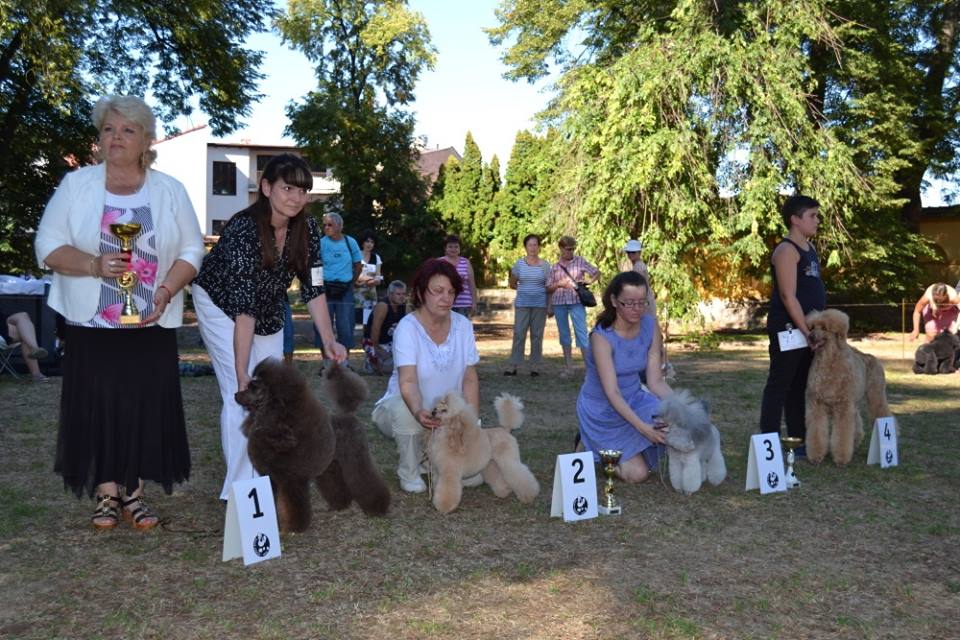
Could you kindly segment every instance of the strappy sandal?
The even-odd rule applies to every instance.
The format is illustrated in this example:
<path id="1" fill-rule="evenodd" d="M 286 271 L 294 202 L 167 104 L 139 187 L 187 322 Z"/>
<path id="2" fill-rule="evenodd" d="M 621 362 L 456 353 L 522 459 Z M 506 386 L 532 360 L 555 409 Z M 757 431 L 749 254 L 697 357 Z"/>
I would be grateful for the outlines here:
<path id="1" fill-rule="evenodd" d="M 97 506 L 91 518 L 91 522 L 96 530 L 106 530 L 115 528 L 119 522 L 119 511 L 121 503 L 119 496 L 103 495 L 96 496 Z"/>
<path id="2" fill-rule="evenodd" d="M 145 505 L 142 494 L 122 502 L 122 507 L 123 519 L 127 522 L 135 529 L 142 531 L 147 531 L 152 529 L 159 524 L 159 518 Z M 132 505 L 136 505 L 135 508 L 128 508 Z"/>

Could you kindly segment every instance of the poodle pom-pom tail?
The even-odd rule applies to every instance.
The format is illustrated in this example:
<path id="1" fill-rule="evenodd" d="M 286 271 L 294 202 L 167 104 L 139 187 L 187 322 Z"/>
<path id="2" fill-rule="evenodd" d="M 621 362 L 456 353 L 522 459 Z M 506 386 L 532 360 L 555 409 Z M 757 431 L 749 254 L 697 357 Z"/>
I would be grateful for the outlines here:
<path id="1" fill-rule="evenodd" d="M 507 393 L 503 393 L 495 399 L 494 403 L 500 426 L 510 431 L 520 428 L 524 421 L 524 415 L 523 413 L 524 405 L 519 397 Z"/>

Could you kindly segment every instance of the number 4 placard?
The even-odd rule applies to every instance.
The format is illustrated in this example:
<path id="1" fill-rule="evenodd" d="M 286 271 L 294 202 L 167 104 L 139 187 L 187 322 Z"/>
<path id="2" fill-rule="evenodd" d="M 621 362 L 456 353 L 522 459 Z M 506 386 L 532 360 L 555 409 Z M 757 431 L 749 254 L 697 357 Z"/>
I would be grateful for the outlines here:
<path id="1" fill-rule="evenodd" d="M 896 420 L 891 416 L 876 419 L 872 433 L 867 462 L 870 465 L 879 463 L 882 469 L 898 465 L 898 445 Z"/>
<path id="2" fill-rule="evenodd" d="M 787 490 L 787 486 L 782 455 L 782 449 L 778 433 L 762 433 L 751 436 L 748 458 L 745 490 L 760 489 L 761 495 L 776 492 L 783 492 Z"/>
<path id="3" fill-rule="evenodd" d="M 242 556 L 245 566 L 282 555 L 274 500 L 269 476 L 261 476 L 256 478 L 235 482 L 231 487 L 229 495 L 224 530 L 223 561 Z"/>
<path id="4" fill-rule="evenodd" d="M 592 451 L 559 455 L 556 460 L 551 512 L 551 517 L 563 516 L 564 521 L 573 521 L 596 518 L 598 514 L 596 478 Z"/>

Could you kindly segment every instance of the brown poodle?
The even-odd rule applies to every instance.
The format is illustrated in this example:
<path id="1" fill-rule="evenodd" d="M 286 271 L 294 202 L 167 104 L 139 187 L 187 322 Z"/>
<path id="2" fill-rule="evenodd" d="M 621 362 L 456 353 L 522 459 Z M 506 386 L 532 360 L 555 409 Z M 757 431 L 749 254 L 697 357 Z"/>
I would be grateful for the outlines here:
<path id="1" fill-rule="evenodd" d="M 269 475 L 274 493 L 280 530 L 298 532 L 306 530 L 309 526 L 311 518 L 310 483 L 327 469 L 333 459 L 335 450 L 335 436 L 326 410 L 310 391 L 302 374 L 295 368 L 274 359 L 267 359 L 258 364 L 246 389 L 235 394 L 236 401 L 249 412 L 241 428 L 248 441 L 248 454 L 255 469 L 262 475 Z"/>
<path id="2" fill-rule="evenodd" d="M 442 421 L 442 426 L 428 433 L 425 449 L 430 460 L 433 485 L 433 504 L 440 513 L 448 513 L 456 509 L 462 498 L 462 479 L 481 473 L 484 480 L 498 497 L 506 497 L 515 492 L 520 502 L 531 503 L 539 493 L 539 483 L 520 458 L 518 444 L 509 431 L 521 427 L 523 420 L 523 404 L 517 397 L 504 393 L 494 401 L 501 427 L 481 429 L 474 411 L 459 392 L 449 392 L 438 401 L 432 412 Z"/>
<path id="3" fill-rule="evenodd" d="M 354 500 L 367 515 L 381 516 L 387 514 L 391 498 L 389 488 L 374 463 L 369 451 L 365 428 L 354 415 L 357 409 L 368 396 L 367 382 L 351 370 L 335 363 L 324 370 L 324 390 L 332 399 L 336 408 L 331 417 L 331 423 L 336 436 L 336 454 L 324 473 L 317 478 L 317 486 L 332 510 L 346 509 Z"/>
<path id="4" fill-rule="evenodd" d="M 829 450 L 836 465 L 846 465 L 851 461 L 854 450 L 863 438 L 863 430 L 859 404 L 865 401 L 871 425 L 876 418 L 890 416 L 886 395 L 884 369 L 876 357 L 861 352 L 847 344 L 849 317 L 839 310 L 830 309 L 820 312 L 812 312 L 805 319 L 810 330 L 809 338 L 815 349 L 806 387 L 806 450 L 809 461 L 816 464 L 822 461 Z M 833 426 L 832 433 L 828 432 L 830 421 Z"/>
<path id="5" fill-rule="evenodd" d="M 368 515 L 384 515 L 389 507 L 390 493 L 370 457 L 364 430 L 351 414 L 368 395 L 366 383 L 351 371 L 333 366 L 327 375 L 326 386 L 337 408 L 332 418 L 310 391 L 302 374 L 295 368 L 269 358 L 258 364 L 246 390 L 236 394 L 236 401 L 249 412 L 241 428 L 248 439 L 248 454 L 257 472 L 270 477 L 274 492 L 280 529 L 284 532 L 301 532 L 309 527 L 311 516 L 310 482 L 315 481 L 322 496 L 332 509 L 345 509 L 354 499 Z"/>

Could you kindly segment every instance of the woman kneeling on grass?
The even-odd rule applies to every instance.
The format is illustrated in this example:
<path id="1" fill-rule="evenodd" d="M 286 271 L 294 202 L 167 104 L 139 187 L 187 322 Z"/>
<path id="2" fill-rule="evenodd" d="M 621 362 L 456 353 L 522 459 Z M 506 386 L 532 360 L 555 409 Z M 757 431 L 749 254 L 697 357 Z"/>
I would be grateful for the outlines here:
<path id="1" fill-rule="evenodd" d="M 594 452 L 595 461 L 599 462 L 598 450 L 615 449 L 623 451 L 617 474 L 626 482 L 637 483 L 645 481 L 657 467 L 659 446 L 665 442 L 665 431 L 655 427 L 653 417 L 657 412 L 660 401 L 673 391 L 663 378 L 660 365 L 661 337 L 654 318 L 646 313 L 648 284 L 639 273 L 631 271 L 618 274 L 605 289 L 602 298 L 603 310 L 590 337 L 586 361 L 586 375 L 577 400 L 577 414 L 580 426 L 580 437 L 584 447 Z M 645 370 L 647 377 L 646 388 L 641 384 L 639 374 Z"/>

